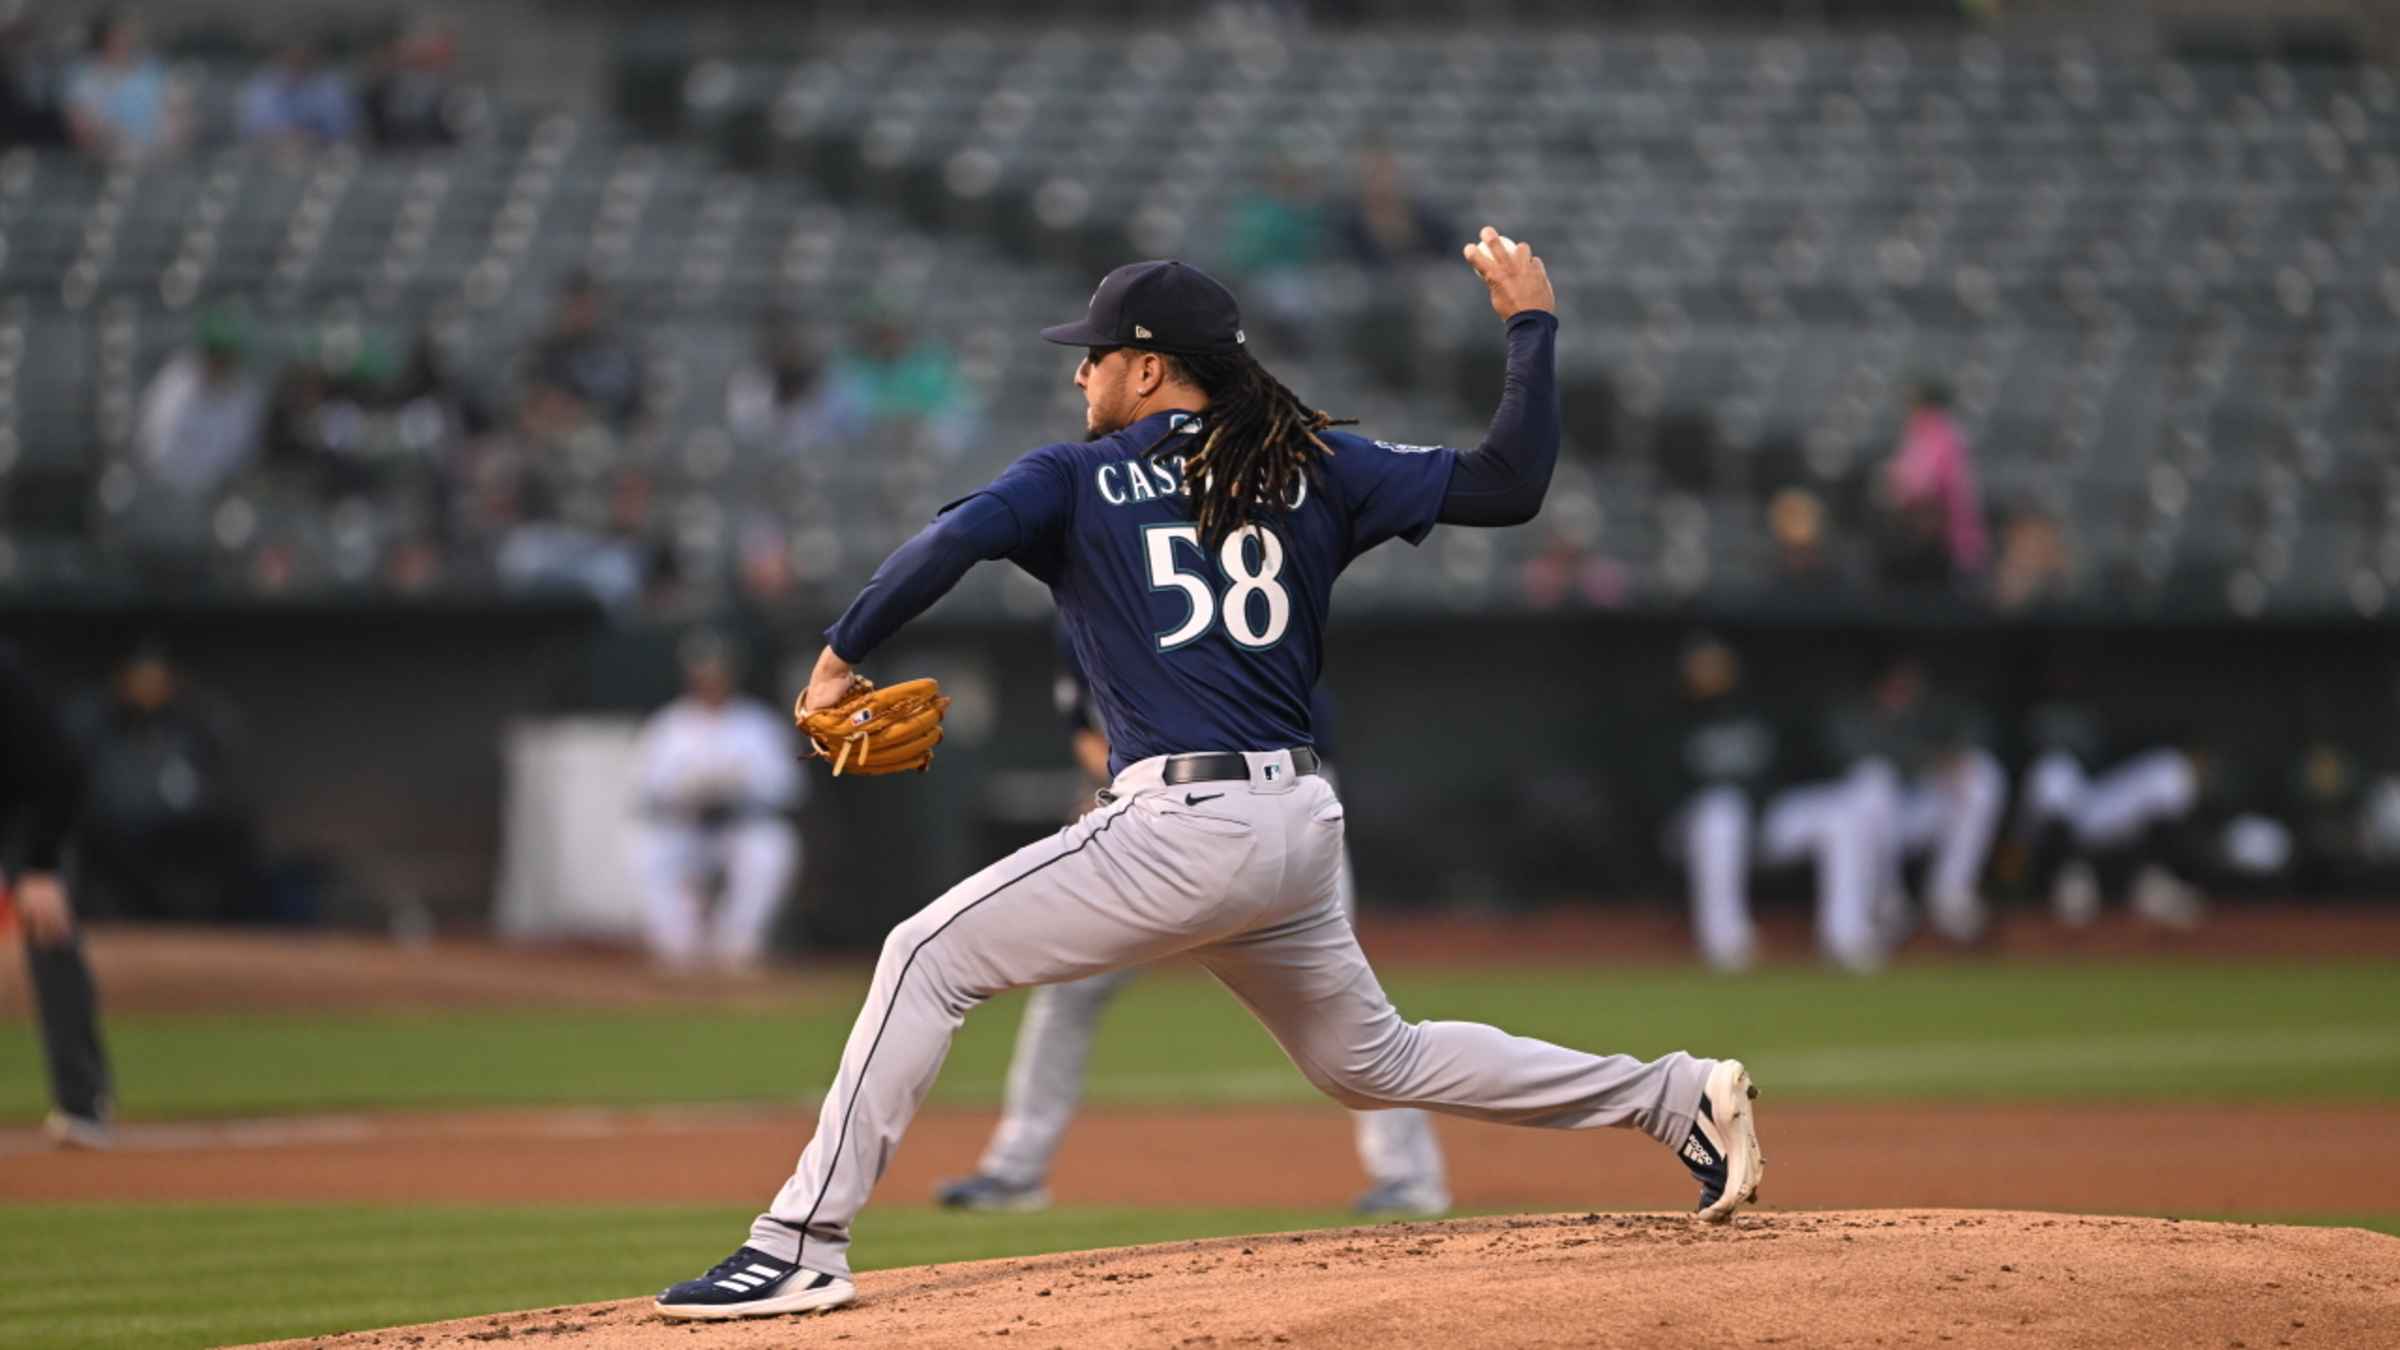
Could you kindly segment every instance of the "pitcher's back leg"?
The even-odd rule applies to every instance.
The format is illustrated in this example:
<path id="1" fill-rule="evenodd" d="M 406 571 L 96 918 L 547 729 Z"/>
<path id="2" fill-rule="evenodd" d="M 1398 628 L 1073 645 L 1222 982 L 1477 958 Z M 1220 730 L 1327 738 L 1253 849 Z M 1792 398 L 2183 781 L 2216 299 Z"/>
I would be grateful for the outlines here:
<path id="1" fill-rule="evenodd" d="M 1264 1023 L 1309 1081 L 1339 1101 L 1356 1107 L 1415 1106 L 1470 1118 L 1554 1128 L 1630 1126 L 1674 1146 L 1688 1133 L 1710 1063 L 1679 1052 L 1646 1062 L 1626 1056 L 1597 1056 L 1467 1021 L 1408 1023 L 1400 1018 L 1369 966 L 1346 916 L 1330 903 L 1287 923 L 1209 946 L 1197 953 L 1202 963 Z"/>

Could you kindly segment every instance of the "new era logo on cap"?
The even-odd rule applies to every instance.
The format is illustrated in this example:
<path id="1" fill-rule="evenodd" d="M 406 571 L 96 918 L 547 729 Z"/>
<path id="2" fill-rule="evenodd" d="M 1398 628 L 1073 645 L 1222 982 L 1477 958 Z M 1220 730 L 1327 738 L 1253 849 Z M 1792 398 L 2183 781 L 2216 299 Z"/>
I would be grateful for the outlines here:
<path id="1" fill-rule="evenodd" d="M 1152 350 L 1187 355 L 1228 354 L 1242 350 L 1246 342 L 1236 301 L 1229 290 L 1202 271 L 1174 259 L 1129 264 L 1109 272 L 1091 298 L 1084 320 L 1042 329 L 1043 338 L 1062 345 L 1092 347 L 1138 345 Z"/>

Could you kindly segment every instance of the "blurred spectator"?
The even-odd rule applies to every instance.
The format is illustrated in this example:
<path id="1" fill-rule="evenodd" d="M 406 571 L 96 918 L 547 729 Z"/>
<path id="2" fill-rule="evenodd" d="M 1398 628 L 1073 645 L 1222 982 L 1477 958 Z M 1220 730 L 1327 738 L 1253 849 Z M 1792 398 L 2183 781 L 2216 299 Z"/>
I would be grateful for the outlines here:
<path id="1" fill-rule="evenodd" d="M 595 529 L 564 519 L 550 493 L 536 479 L 522 479 L 513 489 L 515 520 L 501 540 L 496 561 L 501 582 L 512 588 L 526 590 L 562 588 L 583 591 L 610 609 L 628 609 L 645 599 L 664 550 L 650 535 L 651 486 L 645 474 L 627 469 L 612 482 L 606 528 Z"/>
<path id="2" fill-rule="evenodd" d="M 735 578 L 741 598 L 753 605 L 771 608 L 788 603 L 798 583 L 789 536 L 782 521 L 769 512 L 758 512 L 745 519 L 735 532 Z"/>
<path id="3" fill-rule="evenodd" d="M 391 434 L 420 495 L 414 499 L 422 512 L 393 547 L 386 561 L 387 580 L 404 590 L 424 589 L 444 572 L 443 546 L 455 542 L 466 527 L 476 471 L 496 450 L 497 417 L 481 390 L 459 372 L 441 329 L 429 321 L 417 331 L 399 375 L 376 392 L 376 404 L 391 420 Z"/>
<path id="4" fill-rule="evenodd" d="M 425 533 L 412 533 L 395 540 L 383 559 L 381 580 L 394 591 L 404 595 L 418 594 L 430 590 L 442 580 L 445 570 L 445 556 L 437 538 Z"/>
<path id="5" fill-rule="evenodd" d="M 379 57 L 377 70 L 365 89 L 364 105 L 367 124 L 374 143 L 382 148 L 409 149 L 454 145 L 462 138 L 461 92 L 455 82 L 456 34 L 449 26 L 437 20 L 423 19 L 411 23 Z"/>
<path id="6" fill-rule="evenodd" d="M 61 79 L 48 51 L 44 50 L 39 28 L 26 13 L 23 3 L 0 4 L 0 68 L 0 148 L 17 146 L 52 147 L 68 144 L 67 124 L 62 107 Z"/>
<path id="7" fill-rule="evenodd" d="M 1398 161 L 1387 149 L 1375 145 L 1358 156 L 1352 197 L 1343 203 L 1333 226 L 1344 253 L 1364 270 L 1378 274 L 1455 255 L 1451 226 L 1408 186 Z M 1346 343 L 1353 358 L 1384 383 L 1403 388 L 1414 379 L 1424 341 L 1420 331 L 1419 288 L 1409 285 L 1378 284 L 1368 287 L 1347 326 Z"/>
<path id="8" fill-rule="evenodd" d="M 1628 601 L 1631 582 L 1626 567 L 1619 559 L 1595 552 L 1564 533 L 1554 533 L 1538 553 L 1526 560 L 1519 573 L 1525 600 L 1537 608 L 1553 608 L 1572 595 L 1579 595 L 1583 602 L 1597 608 L 1619 608 Z"/>
<path id="9" fill-rule="evenodd" d="M 236 778 L 238 744 L 229 713 L 187 684 L 161 645 L 148 641 L 134 651 L 107 686 L 87 693 L 70 706 L 67 723 L 88 767 L 89 780 L 80 857 L 86 870 L 87 897 L 94 912 L 126 917 L 213 921 L 259 917 L 263 904 L 251 820 Z"/>
<path id="10" fill-rule="evenodd" d="M 1339 227 L 1342 241 L 1353 260 L 1370 269 L 1385 270 L 1410 261 L 1452 258 L 1460 241 L 1449 222 L 1427 200 L 1411 191 L 1399 162 L 1386 147 L 1373 146 L 1360 155 L 1357 167 L 1356 197 L 1343 212 Z"/>
<path id="11" fill-rule="evenodd" d="M 340 466 L 329 450 L 324 437 L 325 407 L 332 383 L 319 363 L 301 360 L 285 367 L 277 376 L 267 404 L 262 443 L 265 464 L 271 469 L 301 477 L 313 488 L 331 488 L 338 485 L 322 480 L 339 474 Z"/>
<path id="12" fill-rule="evenodd" d="M 645 933 L 653 957 L 674 969 L 708 962 L 738 970 L 758 963 L 800 862 L 800 840 L 790 817 L 805 792 L 791 721 L 766 705 L 738 693 L 739 667 L 732 648 L 715 634 L 697 633 L 683 645 L 684 695 L 653 716 L 643 731 L 639 752 L 640 809 L 644 821 L 635 841 L 637 864 L 647 890 Z M 713 923 L 706 914 L 712 894 L 717 900 Z"/>
<path id="13" fill-rule="evenodd" d="M 670 617 L 680 612 L 690 598 L 682 561 L 658 519 L 656 485 L 650 474 L 637 468 L 620 470 L 611 481 L 605 530 L 608 538 L 631 553 L 637 569 L 637 597 L 644 611 L 653 618 Z"/>
<path id="14" fill-rule="evenodd" d="M 349 141 L 357 134 L 359 117 L 350 88 L 341 73 L 325 65 L 316 43 L 301 37 L 284 45 L 271 65 L 257 74 L 245 85 L 240 96 L 239 128 L 243 138 L 298 150 Z"/>
<path id="15" fill-rule="evenodd" d="M 122 11 L 105 11 L 91 21 L 88 53 L 69 77 L 66 99 L 68 131 L 75 146 L 92 157 L 114 160 L 154 158 L 181 147 L 189 138 L 189 118 L 171 90 L 165 67 L 146 47 L 141 21 Z"/>
<path id="16" fill-rule="evenodd" d="M 544 439 L 563 438 L 585 425 L 597 423 L 622 433 L 643 411 L 643 362 L 635 346 L 618 328 L 603 284 L 589 272 L 576 270 L 561 284 L 549 329 L 537 340 L 531 354 L 526 397 L 536 432 Z"/>
<path id="17" fill-rule="evenodd" d="M 881 317 L 866 325 L 851 349 L 837 358 L 827 373 L 814 421 L 826 436 L 854 444 L 873 439 L 880 442 L 896 437 L 914 438 L 921 445 L 954 455 L 966 449 L 975 426 L 969 392 L 948 344 L 930 335 L 914 337 L 896 320 Z"/>
<path id="18" fill-rule="evenodd" d="M 170 359 L 153 378 L 142 395 L 134 437 L 136 459 L 153 478 L 184 496 L 210 495 L 246 465 L 258 447 L 266 409 L 265 390 L 245 366 L 242 322 L 225 311 L 211 311 L 200 318 L 193 348 Z"/>
<path id="19" fill-rule="evenodd" d="M 409 357 L 388 393 L 390 400 L 414 428 L 403 432 L 403 439 L 413 446 L 426 447 L 485 434 L 494 426 L 494 417 L 483 396 L 471 380 L 458 372 L 451 347 L 437 328 L 430 324 L 421 327 L 411 342 Z"/>
<path id="20" fill-rule="evenodd" d="M 2013 610 L 2067 598 L 2073 583 L 2072 564 L 2063 525 L 2058 518 L 2043 510 L 2030 507 L 2012 514 L 2003 530 L 2000 551 L 1993 575 L 1993 598 L 2001 608 Z"/>
<path id="21" fill-rule="evenodd" d="M 1325 255 L 1328 247 L 1326 213 L 1320 201 L 1318 180 L 1301 164 L 1287 159 L 1279 164 L 1271 177 L 1234 201 L 1228 213 L 1227 236 L 1221 252 L 1254 323 L 1269 330 L 1278 343 L 1304 351 L 1320 309 L 1318 289 L 1311 270 Z"/>
<path id="22" fill-rule="evenodd" d="M 398 438 L 398 418 L 384 413 L 389 388 L 388 361 L 378 346 L 371 344 L 349 353 L 330 348 L 321 356 L 291 362 L 278 374 L 269 403 L 262 440 L 265 467 L 321 496 L 395 490 L 431 477 L 429 458 Z"/>
<path id="23" fill-rule="evenodd" d="M 1929 380 L 1918 387 L 1898 451 L 1886 464 L 1882 486 L 1884 503 L 1889 510 L 1882 567 L 1883 579 L 1898 584 L 1938 584 L 1981 574 L 1987 563 L 1988 543 L 1973 463 L 1963 434 L 1950 410 L 1948 389 Z"/>
<path id="24" fill-rule="evenodd" d="M 1791 487 L 1778 491 L 1769 501 L 1766 516 L 1772 551 L 1773 585 L 1778 589 L 1796 591 L 1825 591 L 1841 587 L 1845 580 L 1825 536 L 1825 507 L 1815 493 L 1805 488 Z"/>
<path id="25" fill-rule="evenodd" d="M 823 366 L 820 356 L 783 315 L 772 315 L 761 323 L 753 353 L 729 376 L 726 393 L 726 415 L 730 429 L 744 449 L 790 457 L 820 445 L 826 438 L 818 395 Z"/>
<path id="26" fill-rule="evenodd" d="M 514 590 L 581 589 L 610 608 L 627 604 L 637 598 L 642 584 L 638 554 L 600 535 L 561 519 L 554 499 L 543 484 L 530 480 L 518 483 L 507 495 L 515 517 L 500 542 L 495 562 L 501 584 Z"/>

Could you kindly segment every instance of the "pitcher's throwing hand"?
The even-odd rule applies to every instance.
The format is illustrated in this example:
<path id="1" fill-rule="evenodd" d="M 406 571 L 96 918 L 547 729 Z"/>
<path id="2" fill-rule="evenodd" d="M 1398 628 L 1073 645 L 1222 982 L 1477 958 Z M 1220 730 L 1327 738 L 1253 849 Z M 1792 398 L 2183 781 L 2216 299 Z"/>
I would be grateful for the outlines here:
<path id="1" fill-rule="evenodd" d="M 1490 291 L 1493 308 L 1504 320 L 1531 309 L 1556 314 L 1555 297 L 1543 262 L 1528 242 L 1513 241 L 1488 224 L 1481 231 L 1478 241 L 1464 246 L 1463 254 Z"/>

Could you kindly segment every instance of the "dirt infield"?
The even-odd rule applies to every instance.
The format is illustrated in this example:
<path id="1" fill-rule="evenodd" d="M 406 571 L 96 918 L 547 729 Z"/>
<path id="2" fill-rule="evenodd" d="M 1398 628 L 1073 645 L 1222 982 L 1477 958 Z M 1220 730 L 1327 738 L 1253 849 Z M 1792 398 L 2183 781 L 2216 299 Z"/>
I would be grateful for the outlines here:
<path id="1" fill-rule="evenodd" d="M 1202 1241 L 878 1272 L 865 1275 L 861 1302 L 815 1319 L 698 1326 L 662 1320 L 642 1301 L 556 1308 L 281 1344 L 469 1350 L 499 1341 L 586 1347 L 854 1345 L 932 1347 L 1373 1347 L 1392 1350 L 1576 1346 L 2045 1347 L 2358 1347 L 2400 1345 L 2400 1241 L 2360 1231 L 1948 1211 L 1860 1212 L 1747 1216 L 1731 1228 L 1704 1229 L 1680 1217 L 1622 1215 L 1473 1220 Z"/>
<path id="2" fill-rule="evenodd" d="M 1777 1208 L 1945 1206 L 2182 1214 L 2400 1211 L 2400 1112 L 2388 1107 L 2006 1106 L 1765 1104 L 1761 1123 L 1772 1164 L 1764 1198 Z M 110 1154 L 51 1153 L 30 1129 L 0 1132 L 0 1202 L 97 1200 L 361 1203 L 757 1203 L 785 1176 L 814 1124 L 813 1112 L 681 1109 L 665 1111 L 576 1110 L 458 1115 L 367 1115 L 244 1122 L 131 1126 Z M 1233 1111 L 1089 1113 L 1074 1125 L 1056 1166 L 1054 1192 L 1064 1205 L 1341 1207 L 1361 1185 L 1346 1116 L 1327 1107 Z M 1659 1149 L 1628 1133 L 1530 1131 L 1445 1119 L 1439 1122 L 1460 1206 L 1479 1209 L 1672 1208 L 1689 1204 L 1689 1180 Z M 882 1203 L 923 1204 L 936 1180 L 970 1171 L 993 1122 L 986 1112 L 931 1112 L 917 1120 L 877 1193 Z"/>

